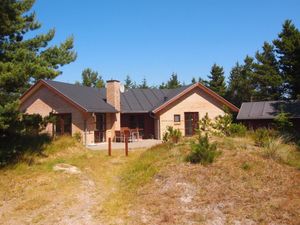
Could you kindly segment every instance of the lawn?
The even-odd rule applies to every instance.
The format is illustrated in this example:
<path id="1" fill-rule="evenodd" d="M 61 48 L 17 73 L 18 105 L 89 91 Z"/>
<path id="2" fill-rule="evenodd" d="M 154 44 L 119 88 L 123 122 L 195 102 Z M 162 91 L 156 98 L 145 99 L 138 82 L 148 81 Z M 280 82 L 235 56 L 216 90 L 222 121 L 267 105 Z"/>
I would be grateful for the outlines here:
<path id="1" fill-rule="evenodd" d="M 44 152 L 44 156 L 27 156 L 25 161 L 0 170 L 0 218 L 1 224 L 295 224 L 299 224 L 300 206 L 300 189 L 299 152 L 295 146 L 281 143 L 277 143 L 278 150 L 276 154 L 267 152 L 265 148 L 257 147 L 250 137 L 240 138 L 230 138 L 212 137 L 221 152 L 215 162 L 207 166 L 186 163 L 184 159 L 189 150 L 189 139 L 185 139 L 178 144 L 174 145 L 163 144 L 147 150 L 142 149 L 130 151 L 129 157 L 125 157 L 123 151 L 113 151 L 113 157 L 108 157 L 105 151 L 89 151 L 72 139 L 64 137 L 47 146 Z M 64 163 L 76 166 L 81 170 L 81 174 L 69 174 L 58 171 L 53 171 L 53 166 L 59 163 Z"/>

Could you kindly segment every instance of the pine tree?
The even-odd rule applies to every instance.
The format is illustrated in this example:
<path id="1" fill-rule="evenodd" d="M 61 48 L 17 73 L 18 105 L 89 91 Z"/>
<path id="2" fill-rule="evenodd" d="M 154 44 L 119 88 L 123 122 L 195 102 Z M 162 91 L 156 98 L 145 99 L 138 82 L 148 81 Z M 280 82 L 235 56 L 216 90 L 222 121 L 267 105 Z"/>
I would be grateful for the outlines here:
<path id="1" fill-rule="evenodd" d="M 226 89 L 225 79 L 223 67 L 221 67 L 216 64 L 214 64 L 211 69 L 210 74 L 208 77 L 209 79 L 208 84 L 209 88 L 218 94 L 225 97 Z"/>
<path id="2" fill-rule="evenodd" d="M 196 78 L 194 76 L 191 81 L 192 85 L 193 84 L 197 83 Z"/>
<path id="3" fill-rule="evenodd" d="M 279 68 L 274 51 L 274 47 L 268 43 L 266 41 L 263 46 L 263 52 L 256 52 L 255 58 L 257 62 L 254 64 L 254 68 L 253 81 L 252 79 L 254 90 L 254 99 L 259 101 L 268 100 L 276 100 L 280 98 L 281 94 L 280 88 L 282 83 L 282 80 L 279 72 Z"/>
<path id="4" fill-rule="evenodd" d="M 148 89 L 149 87 L 147 83 L 147 82 L 146 78 L 143 78 L 142 82 L 138 87 L 142 89 Z"/>
<path id="5" fill-rule="evenodd" d="M 127 89 L 136 88 L 136 86 L 137 86 L 135 82 L 132 81 L 130 76 L 128 75 L 127 75 L 125 80 L 124 81 L 124 87 Z"/>
<path id="6" fill-rule="evenodd" d="M 233 67 L 230 73 L 228 88 L 227 90 L 226 97 L 228 100 L 237 106 L 240 107 L 241 103 L 243 102 L 247 102 L 252 101 L 254 88 L 253 87 L 253 63 L 254 59 L 251 57 L 247 56 L 244 60 L 244 64 L 242 66 L 238 63 Z"/>
<path id="7" fill-rule="evenodd" d="M 272 42 L 276 46 L 275 50 L 279 59 L 279 64 L 281 72 L 282 77 L 284 81 L 285 92 L 285 96 L 294 99 L 300 97 L 300 32 L 294 25 L 291 20 L 286 20 L 283 25 L 282 30 L 279 34 L 277 39 Z"/>
<path id="8" fill-rule="evenodd" d="M 103 88 L 105 85 L 105 83 L 101 75 L 99 75 L 97 71 L 93 71 L 92 69 L 88 68 L 87 68 L 83 70 L 82 75 L 82 85 L 90 87 L 94 87 Z"/>
<path id="9" fill-rule="evenodd" d="M 181 82 L 178 80 L 178 76 L 177 74 L 173 72 L 171 75 L 171 76 L 166 85 L 166 86 L 168 89 L 172 89 L 177 88 L 182 86 Z"/>
<path id="10" fill-rule="evenodd" d="M 76 54 L 73 50 L 73 37 L 69 38 L 58 46 L 48 46 L 50 41 L 54 38 L 55 32 L 54 28 L 50 30 L 45 34 L 40 34 L 32 37 L 28 36 L 28 32 L 38 30 L 42 26 L 36 19 L 35 13 L 31 10 L 35 0 L 25 0 L 21 1 L 15 0 L 2 0 L 0 6 L 0 95 L 0 132 L 16 132 L 16 124 L 20 118 L 20 114 L 17 109 L 18 105 L 17 100 L 24 91 L 35 82 L 40 79 L 53 79 L 61 74 L 60 67 L 66 64 L 73 62 L 76 58 Z M 30 38 L 24 38 L 25 35 Z"/>

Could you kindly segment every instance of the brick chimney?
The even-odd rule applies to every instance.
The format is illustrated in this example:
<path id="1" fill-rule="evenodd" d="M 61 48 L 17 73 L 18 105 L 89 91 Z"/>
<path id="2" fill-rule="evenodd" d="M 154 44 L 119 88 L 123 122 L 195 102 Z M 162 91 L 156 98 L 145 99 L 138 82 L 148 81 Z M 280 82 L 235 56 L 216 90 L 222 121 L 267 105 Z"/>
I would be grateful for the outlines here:
<path id="1" fill-rule="evenodd" d="M 112 138 L 114 135 L 114 131 L 116 130 L 120 130 L 121 125 L 120 114 L 120 107 L 121 109 L 120 102 L 120 81 L 116 80 L 109 80 L 107 81 L 106 92 L 106 97 L 107 103 L 108 103 L 114 107 L 118 112 L 118 113 L 112 115 L 111 118 L 111 125 L 112 131 L 111 129 L 112 135 L 111 134 Z"/>

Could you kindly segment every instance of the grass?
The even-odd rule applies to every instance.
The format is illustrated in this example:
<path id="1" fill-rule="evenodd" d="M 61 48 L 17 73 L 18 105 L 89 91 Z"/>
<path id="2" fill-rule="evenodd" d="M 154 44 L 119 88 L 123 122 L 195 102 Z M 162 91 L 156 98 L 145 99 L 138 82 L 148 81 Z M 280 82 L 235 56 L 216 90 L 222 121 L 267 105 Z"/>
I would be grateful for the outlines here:
<path id="1" fill-rule="evenodd" d="M 131 201 L 137 196 L 137 191 L 153 179 L 154 176 L 164 167 L 168 165 L 173 162 L 180 161 L 181 157 L 180 149 L 176 149 L 170 150 L 170 144 L 162 144 L 151 148 L 146 151 L 142 152 L 137 158 L 133 160 L 124 167 L 120 172 L 118 176 L 119 180 L 118 188 L 116 192 L 112 193 L 104 204 L 103 208 L 105 209 L 104 212 L 108 218 L 112 218 L 118 216 L 122 212 L 126 211 L 130 205 L 135 203 Z"/>
<path id="2" fill-rule="evenodd" d="M 210 166 L 194 165 L 184 162 L 185 157 L 190 151 L 190 142 L 194 138 L 184 139 L 176 145 L 164 144 L 145 150 L 141 149 L 128 152 L 129 156 L 125 157 L 123 151 L 112 151 L 112 157 L 108 157 L 106 151 L 89 151 L 70 137 L 62 137 L 45 146 L 42 154 L 27 154 L 24 158 L 28 159 L 0 170 L 0 216 L 3 224 L 22 224 L 26 223 L 51 224 L 57 223 L 64 218 L 68 218 L 68 223 L 77 223 L 87 224 L 91 221 L 81 221 L 84 215 L 91 213 L 94 222 L 104 224 L 113 224 L 121 221 L 125 224 L 186 224 L 191 222 L 200 223 L 213 223 L 212 219 L 216 219 L 222 213 L 228 224 L 232 224 L 235 220 L 239 220 L 241 224 L 246 223 L 242 218 L 247 218 L 259 224 L 268 224 L 273 222 L 280 224 L 293 224 L 300 210 L 298 199 L 300 180 L 299 174 L 300 156 L 299 151 L 295 145 L 287 144 L 279 139 L 274 140 L 271 145 L 264 147 L 257 147 L 251 137 L 212 137 L 222 154 Z M 71 175 L 60 172 L 53 172 L 53 166 L 58 163 L 66 163 L 76 166 L 83 172 L 79 175 Z M 216 206 L 219 210 L 216 214 Z M 224 206 L 218 208 L 219 204 Z"/>

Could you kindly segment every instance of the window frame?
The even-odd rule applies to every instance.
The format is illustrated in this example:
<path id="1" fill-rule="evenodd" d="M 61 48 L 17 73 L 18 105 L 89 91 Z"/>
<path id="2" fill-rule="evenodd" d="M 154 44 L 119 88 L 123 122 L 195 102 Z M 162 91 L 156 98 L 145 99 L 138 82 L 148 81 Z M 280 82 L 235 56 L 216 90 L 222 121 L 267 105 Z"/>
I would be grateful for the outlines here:
<path id="1" fill-rule="evenodd" d="M 174 123 L 180 123 L 181 121 L 181 115 L 179 114 L 174 114 L 174 115 L 173 119 Z M 177 119 L 176 120 L 176 118 L 177 118 Z"/>

